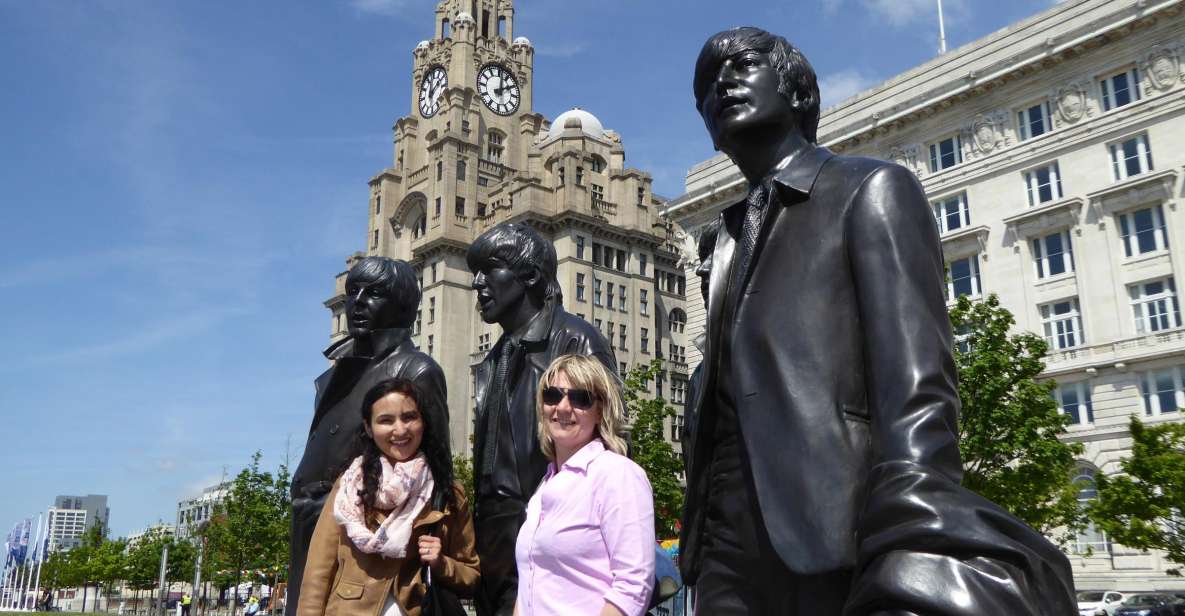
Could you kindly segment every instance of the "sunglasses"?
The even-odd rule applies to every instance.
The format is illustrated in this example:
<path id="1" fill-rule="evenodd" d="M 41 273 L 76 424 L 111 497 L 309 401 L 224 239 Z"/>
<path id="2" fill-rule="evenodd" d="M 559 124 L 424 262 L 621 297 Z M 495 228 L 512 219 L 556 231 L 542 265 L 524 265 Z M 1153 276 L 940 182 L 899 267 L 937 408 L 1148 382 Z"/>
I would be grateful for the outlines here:
<path id="1" fill-rule="evenodd" d="M 589 391 L 584 389 L 562 388 L 552 386 L 548 386 L 542 390 L 542 399 L 545 404 L 551 406 L 558 405 L 566 396 L 572 407 L 579 410 L 586 411 L 593 406 L 595 399 L 594 395 Z"/>

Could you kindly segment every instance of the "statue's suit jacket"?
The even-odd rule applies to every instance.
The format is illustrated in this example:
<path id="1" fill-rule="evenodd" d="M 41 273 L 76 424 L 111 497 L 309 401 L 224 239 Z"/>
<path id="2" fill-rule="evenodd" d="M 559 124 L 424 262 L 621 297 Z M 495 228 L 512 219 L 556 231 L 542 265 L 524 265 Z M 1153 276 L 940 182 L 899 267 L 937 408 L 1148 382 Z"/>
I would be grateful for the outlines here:
<path id="1" fill-rule="evenodd" d="M 743 201 L 725 210 L 712 261 L 704 368 L 694 393 L 694 433 L 689 436 L 688 485 L 681 546 L 684 579 L 695 580 L 700 566 L 718 383 L 727 378 L 760 512 L 771 545 L 789 570 L 803 576 L 852 569 L 856 579 L 845 614 L 863 614 L 869 605 L 933 614 L 1071 613 L 1074 606 L 1069 566 L 1064 556 L 1038 534 L 988 501 L 959 487 L 962 470 L 957 438 L 959 401 L 945 298 L 944 267 L 936 225 L 921 186 L 905 168 L 878 160 L 839 156 L 813 146 L 797 154 L 774 175 L 756 250 L 737 289 L 733 271 L 746 205 Z M 966 586 L 976 601 L 963 608 L 951 589 Z M 980 558 L 987 553 L 1007 556 L 1001 560 Z M 726 346 L 729 365 L 718 363 Z"/>
<path id="2" fill-rule="evenodd" d="M 354 356 L 352 339 L 347 339 L 330 347 L 324 354 L 336 363 L 316 379 L 314 414 L 303 456 L 293 476 L 291 490 L 293 512 L 291 525 L 288 600 L 285 611 L 290 616 L 295 616 L 304 566 L 310 541 L 325 500 L 337 477 L 362 450 L 358 435 L 362 427 L 361 406 L 366 393 L 376 384 L 390 378 L 402 378 L 413 382 L 434 402 L 430 405 L 439 415 L 427 419 L 432 426 L 449 426 L 446 383 L 442 369 L 431 357 L 417 350 L 410 338 L 410 331 L 400 327 L 373 332 L 374 356 Z M 450 451 L 448 429 L 437 431 L 436 437 L 443 452 Z"/>

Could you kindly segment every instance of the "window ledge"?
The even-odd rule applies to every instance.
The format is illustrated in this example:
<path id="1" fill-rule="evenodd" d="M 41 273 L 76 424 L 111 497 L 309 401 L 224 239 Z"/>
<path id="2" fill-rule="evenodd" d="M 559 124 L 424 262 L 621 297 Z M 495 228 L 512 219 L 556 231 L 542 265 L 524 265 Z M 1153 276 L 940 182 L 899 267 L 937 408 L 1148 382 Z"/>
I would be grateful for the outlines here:
<path id="1" fill-rule="evenodd" d="M 1076 271 L 1069 271 L 1063 273 L 1038 279 L 1034 284 L 1037 287 L 1056 286 L 1060 283 L 1075 280 Z"/>
<path id="2" fill-rule="evenodd" d="M 986 224 L 977 226 L 962 228 L 942 236 L 941 240 L 944 256 L 948 258 L 962 258 L 978 252 L 986 261 L 986 244 L 990 229 Z"/>
<path id="3" fill-rule="evenodd" d="M 1168 201 L 1170 209 L 1175 209 L 1175 201 L 1172 201 L 1178 171 L 1174 169 L 1168 169 L 1157 172 L 1151 172 L 1132 177 L 1105 188 L 1087 194 L 1087 198 L 1099 214 L 1100 227 L 1102 226 L 1105 214 L 1119 211 L 1152 202 L 1161 202 Z"/>
<path id="4" fill-rule="evenodd" d="M 1050 202 L 1002 219 L 1006 226 L 1020 237 L 1027 238 L 1039 232 L 1058 226 L 1074 226 L 1080 218 L 1081 211 L 1086 201 L 1079 196 Z"/>
<path id="5" fill-rule="evenodd" d="M 1159 249 L 1131 257 L 1126 257 L 1121 263 L 1123 267 L 1133 266 L 1161 259 L 1171 253 L 1169 249 Z"/>

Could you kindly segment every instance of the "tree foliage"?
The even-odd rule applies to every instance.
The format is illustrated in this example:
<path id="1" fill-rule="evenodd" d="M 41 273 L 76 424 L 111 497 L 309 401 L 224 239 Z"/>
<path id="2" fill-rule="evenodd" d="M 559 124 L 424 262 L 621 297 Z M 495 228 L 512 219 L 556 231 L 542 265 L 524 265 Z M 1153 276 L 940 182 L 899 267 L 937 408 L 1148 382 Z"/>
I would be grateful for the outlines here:
<path id="1" fill-rule="evenodd" d="M 655 528 L 658 538 L 677 536 L 677 524 L 681 515 L 685 491 L 678 480 L 683 468 L 681 460 L 668 441 L 664 439 L 664 419 L 675 416 L 675 410 L 661 397 L 650 397 L 648 384 L 662 373 L 662 359 L 655 359 L 649 364 L 636 366 L 628 372 L 624 384 L 624 394 L 628 416 L 632 419 L 631 438 L 631 457 L 646 472 L 654 494 L 655 510 Z"/>
<path id="2" fill-rule="evenodd" d="M 1135 416 L 1131 416 L 1129 427 L 1133 442 L 1131 455 L 1120 463 L 1121 473 L 1112 476 L 1096 475 L 1098 498 L 1087 508 L 1092 521 L 1113 540 L 1131 548 L 1163 550 L 1174 563 L 1185 564 L 1185 431 L 1185 424 L 1176 423 L 1146 426 Z M 1180 570 L 1172 569 L 1169 574 L 1180 575 Z"/>
<path id="3" fill-rule="evenodd" d="M 475 503 L 475 487 L 472 460 L 467 456 L 460 454 L 452 456 L 454 480 L 458 482 L 462 485 L 470 511 L 472 511 Z"/>
<path id="4" fill-rule="evenodd" d="M 1008 335 L 1015 319 L 994 294 L 976 303 L 962 296 L 950 313 L 952 326 L 959 338 L 955 356 L 959 374 L 959 392 L 962 403 L 959 430 L 960 445 L 965 471 L 963 485 L 1006 508 L 1023 521 L 1047 535 L 1058 529 L 1063 533 L 1055 539 L 1064 543 L 1085 525 L 1085 514 L 1077 501 L 1077 489 L 1071 480 L 1076 458 L 1083 451 L 1082 444 L 1061 442 L 1069 418 L 1059 413 L 1051 393 L 1055 383 L 1036 379 L 1043 370 L 1047 343 L 1040 337 L 1030 332 Z"/>
<path id="5" fill-rule="evenodd" d="M 237 573 L 246 570 L 265 570 L 278 571 L 280 581 L 284 580 L 288 564 L 288 550 L 291 509 L 289 490 L 290 483 L 287 465 L 280 465 L 275 474 L 260 469 L 261 452 L 255 452 L 250 464 L 239 473 L 231 483 L 225 499 L 217 506 L 209 524 L 200 532 L 206 543 L 206 561 L 210 565 L 202 570 L 214 572 L 222 571 L 224 575 L 215 575 L 215 580 L 225 583 L 238 578 Z"/>

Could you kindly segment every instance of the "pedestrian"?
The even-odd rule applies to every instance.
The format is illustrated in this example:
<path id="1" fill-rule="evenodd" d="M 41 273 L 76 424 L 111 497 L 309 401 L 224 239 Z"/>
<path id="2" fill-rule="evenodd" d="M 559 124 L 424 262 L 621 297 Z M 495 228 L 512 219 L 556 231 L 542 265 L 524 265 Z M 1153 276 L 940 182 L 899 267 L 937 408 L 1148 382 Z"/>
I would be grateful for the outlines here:
<path id="1" fill-rule="evenodd" d="M 296 608 L 298 616 L 419 616 L 427 587 L 421 576 L 425 566 L 430 569 L 430 579 L 460 595 L 472 595 L 480 579 L 473 527 L 462 486 L 454 481 L 448 437 L 448 411 L 411 379 L 394 378 L 379 382 L 367 392 L 361 405 L 363 454 L 354 459 L 333 486 L 313 533 Z"/>
<path id="2" fill-rule="evenodd" d="M 558 614 L 577 616 L 639 616 L 645 613 L 651 597 L 655 571 L 655 534 L 652 490 L 645 472 L 626 456 L 624 404 L 616 378 L 597 359 L 580 355 L 564 355 L 553 361 L 540 378 L 536 400 L 539 440 L 543 453 L 551 460 L 544 478 L 527 505 L 526 520 L 517 537 L 516 558 L 519 581 L 515 611 L 518 616 L 548 616 Z"/>
<path id="3" fill-rule="evenodd" d="M 187 592 L 184 592 L 181 599 L 181 616 L 190 616 L 190 614 L 192 599 L 191 595 Z"/>

